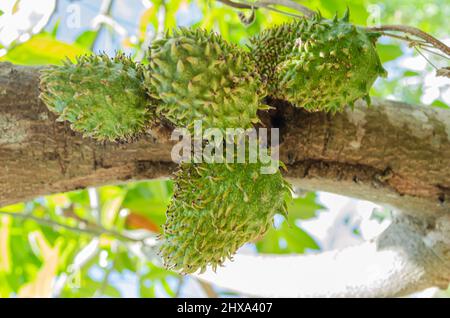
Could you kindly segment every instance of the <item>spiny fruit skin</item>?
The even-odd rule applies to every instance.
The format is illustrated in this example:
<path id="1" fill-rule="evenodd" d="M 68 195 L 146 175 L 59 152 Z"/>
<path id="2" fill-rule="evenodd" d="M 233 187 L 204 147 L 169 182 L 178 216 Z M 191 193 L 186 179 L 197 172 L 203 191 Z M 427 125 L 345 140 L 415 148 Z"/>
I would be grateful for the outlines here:
<path id="1" fill-rule="evenodd" d="M 204 128 L 220 128 L 236 127 L 249 128 L 254 123 L 258 122 L 257 111 L 261 106 L 262 85 L 256 72 L 256 66 L 248 53 L 237 47 L 224 41 L 219 35 L 205 30 L 180 28 L 174 31 L 172 35 L 167 35 L 162 39 L 155 41 L 150 49 L 150 66 L 146 74 L 146 85 L 152 93 L 152 97 L 159 98 L 163 101 L 157 109 L 158 113 L 168 119 L 176 126 L 192 128 L 195 120 L 203 120 Z"/>
<path id="2" fill-rule="evenodd" d="M 69 121 L 73 130 L 83 133 L 87 137 L 91 137 L 101 141 L 108 141 L 127 140 L 142 132 L 152 116 L 149 110 L 149 101 L 143 83 L 144 77 L 142 67 L 120 53 L 111 58 L 106 55 L 87 55 L 79 57 L 74 65 L 69 59 L 61 66 L 54 66 L 47 68 L 42 71 L 40 86 L 41 90 L 41 98 L 51 111 L 59 115 L 58 121 Z"/>
<path id="3" fill-rule="evenodd" d="M 204 271 L 209 264 L 215 269 L 234 254 L 244 243 L 257 239 L 268 230 L 276 213 L 287 214 L 286 204 L 284 200 L 285 195 L 289 190 L 289 186 L 283 179 L 279 171 L 274 174 L 260 174 L 261 165 L 257 163 L 229 164 L 199 163 L 186 163 L 176 174 L 174 196 L 167 212 L 167 220 L 164 226 L 164 242 L 161 248 L 161 254 L 167 267 L 184 273 L 192 273 L 198 270 Z"/>
<path id="4" fill-rule="evenodd" d="M 370 103 L 368 92 L 378 76 L 385 76 L 386 72 L 382 66 L 374 45 L 374 41 L 379 34 L 369 33 L 349 23 L 347 11 L 343 19 L 324 20 L 319 13 L 311 19 L 299 19 L 292 23 L 283 25 L 267 31 L 253 41 L 253 53 L 261 70 L 263 78 L 267 80 L 275 97 L 286 100 L 309 111 L 323 111 L 335 112 L 340 111 L 347 105 L 352 106 L 357 99 L 364 98 Z"/>

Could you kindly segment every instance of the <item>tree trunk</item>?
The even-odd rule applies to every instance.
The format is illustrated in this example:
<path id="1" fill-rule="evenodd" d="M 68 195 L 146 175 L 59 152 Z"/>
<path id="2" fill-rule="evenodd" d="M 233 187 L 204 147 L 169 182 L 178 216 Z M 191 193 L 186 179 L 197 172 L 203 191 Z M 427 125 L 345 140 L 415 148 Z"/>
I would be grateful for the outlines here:
<path id="1" fill-rule="evenodd" d="M 418 222 L 437 226 L 450 217 L 450 111 L 389 101 L 376 101 L 371 108 L 360 102 L 356 107 L 334 115 L 322 113 L 308 113 L 281 101 L 268 99 L 267 103 L 277 109 L 261 116 L 265 124 L 280 128 L 281 158 L 288 167 L 286 175 L 293 183 L 305 189 L 327 191 L 395 206 Z M 132 180 L 169 177 L 177 166 L 171 162 L 170 153 L 173 143 L 169 140 L 170 129 L 161 125 L 152 127 L 145 136 L 131 143 L 118 144 L 94 142 L 72 131 L 67 123 L 55 122 L 56 117 L 39 101 L 39 69 L 34 67 L 15 66 L 9 63 L 0 63 L 0 206 L 31 199 L 37 196 Z M 450 281 L 450 275 L 444 269 L 450 268 L 449 251 L 439 261 L 425 266 L 427 275 L 418 275 L 426 278 L 427 284 L 417 284 L 416 290 L 430 283 L 437 284 L 436 280 L 431 279 L 430 271 L 441 270 L 445 278 L 439 277 L 439 285 L 443 286 Z M 438 242 L 449 242 L 450 231 L 443 231 Z M 410 256 L 411 250 L 423 251 L 418 249 L 408 249 L 405 255 Z M 425 238 L 428 232 L 421 233 L 421 240 Z M 427 253 L 420 252 L 420 257 L 427 257 Z M 434 247 L 425 250 L 435 253 Z M 414 262 L 417 258 L 406 258 Z M 373 250 L 373 244 L 366 247 Z M 400 292 L 390 292 L 394 296 Z M 401 242 L 391 241 L 395 245 Z M 406 290 L 415 290 L 409 286 Z"/>

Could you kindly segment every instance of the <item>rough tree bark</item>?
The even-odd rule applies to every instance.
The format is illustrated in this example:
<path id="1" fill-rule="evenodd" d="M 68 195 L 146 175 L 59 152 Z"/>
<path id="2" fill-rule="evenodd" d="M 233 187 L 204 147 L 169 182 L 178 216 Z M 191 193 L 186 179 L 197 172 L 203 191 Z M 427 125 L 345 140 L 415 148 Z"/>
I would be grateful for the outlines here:
<path id="1" fill-rule="evenodd" d="M 366 244 L 365 251 L 372 249 L 374 263 L 378 255 L 382 263 L 382 254 L 374 251 L 388 245 L 400 254 L 399 258 L 379 271 L 380 275 L 390 273 L 390 282 L 398 287 L 376 292 L 363 292 L 367 285 L 360 281 L 361 295 L 379 296 L 398 295 L 431 286 L 445 287 L 450 281 L 449 226 L 450 208 L 450 111 L 387 101 L 376 101 L 371 108 L 360 102 L 353 111 L 349 109 L 340 114 L 308 113 L 294 108 L 282 101 L 268 99 L 268 103 L 278 109 L 262 117 L 265 124 L 280 128 L 281 146 L 281 158 L 288 166 L 287 177 L 295 184 L 305 189 L 328 191 L 394 206 L 403 212 L 398 222 L 403 226 L 394 226 L 374 242 Z M 161 126 L 152 127 L 145 136 L 131 143 L 124 144 L 100 143 L 84 138 L 70 130 L 68 124 L 55 122 L 55 118 L 39 100 L 39 73 L 37 68 L 0 63 L 0 206 L 30 199 L 40 195 L 73 190 L 87 187 L 133 180 L 168 177 L 177 166 L 171 162 L 170 153 L 173 143 L 169 140 L 170 128 Z M 356 295 L 357 285 L 344 285 L 336 296 Z M 321 264 L 327 264 L 326 257 L 338 257 L 326 254 L 313 257 Z M 403 269 L 411 275 L 392 275 L 393 271 L 400 273 Z M 432 243 L 419 243 L 432 234 Z M 422 224 L 413 227 L 404 224 Z M 300 257 L 299 266 L 306 257 Z M 408 246 L 408 240 L 415 243 Z"/>

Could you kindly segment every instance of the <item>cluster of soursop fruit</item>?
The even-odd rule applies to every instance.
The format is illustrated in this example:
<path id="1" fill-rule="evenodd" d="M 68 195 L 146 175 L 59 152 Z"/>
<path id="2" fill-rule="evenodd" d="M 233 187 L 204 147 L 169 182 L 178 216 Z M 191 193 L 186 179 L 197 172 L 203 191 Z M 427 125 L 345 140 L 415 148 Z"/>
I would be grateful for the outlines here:
<path id="1" fill-rule="evenodd" d="M 74 130 L 101 141 L 127 141 L 141 134 L 156 119 L 164 119 L 174 126 L 192 129 L 195 120 L 201 120 L 204 128 L 250 128 L 259 122 L 258 113 L 267 109 L 263 99 L 268 96 L 288 101 L 293 105 L 309 111 L 337 112 L 361 98 L 368 100 L 368 92 L 377 77 L 385 74 L 375 48 L 377 35 L 348 23 L 348 11 L 342 19 L 325 20 L 320 14 L 268 29 L 252 39 L 247 49 L 228 43 L 218 34 L 204 30 L 178 29 L 154 42 L 150 48 L 148 65 L 136 63 L 121 53 L 112 58 L 105 55 L 80 57 L 75 65 L 70 62 L 44 69 L 41 79 L 41 97 L 50 110 L 58 115 L 58 120 L 70 122 Z M 284 199 L 291 189 L 278 170 L 273 174 L 261 174 L 261 163 L 243 163 L 229 164 L 188 162 L 182 164 L 175 176 L 174 196 L 168 208 L 160 252 L 167 267 L 185 273 L 206 269 L 209 264 L 215 269 L 247 242 L 260 238 L 271 225 L 274 215 L 278 213 L 286 215 L 287 211 Z"/>

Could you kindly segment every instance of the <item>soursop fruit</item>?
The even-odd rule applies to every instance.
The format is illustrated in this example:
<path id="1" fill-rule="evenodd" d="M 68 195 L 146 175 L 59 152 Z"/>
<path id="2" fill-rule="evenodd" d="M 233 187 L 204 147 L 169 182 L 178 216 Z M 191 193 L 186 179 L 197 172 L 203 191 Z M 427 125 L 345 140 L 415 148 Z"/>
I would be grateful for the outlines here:
<path id="1" fill-rule="evenodd" d="M 348 10 L 342 19 L 325 20 L 319 13 L 310 19 L 304 18 L 268 30 L 252 40 L 252 51 L 260 69 L 262 78 L 267 81 L 273 97 L 286 100 L 309 111 L 328 111 L 333 112 L 340 111 L 346 105 L 352 105 L 358 98 L 364 98 L 369 102 L 369 90 L 378 76 L 385 76 L 386 72 L 382 66 L 374 44 L 379 34 L 368 32 L 349 23 Z"/>
<path id="2" fill-rule="evenodd" d="M 150 66 L 146 74 L 146 84 L 153 97 L 163 101 L 157 108 L 157 113 L 171 121 L 175 126 L 192 128 L 195 120 L 203 120 L 203 128 L 220 128 L 237 127 L 248 128 L 258 121 L 257 110 L 264 107 L 260 104 L 262 92 L 262 86 L 256 71 L 256 66 L 248 53 L 236 46 L 228 43 L 215 33 L 199 29 L 195 30 L 182 28 L 174 31 L 171 35 L 167 34 L 164 38 L 154 42 L 150 49 Z"/>
<path id="3" fill-rule="evenodd" d="M 105 55 L 86 55 L 78 58 L 75 65 L 69 59 L 61 66 L 52 66 L 43 70 L 40 77 L 41 98 L 50 110 L 58 115 L 58 121 L 69 121 L 73 130 L 80 132 L 85 136 L 94 138 L 101 141 L 127 140 L 143 131 L 152 118 L 149 99 L 143 84 L 144 76 L 142 67 L 121 53 L 112 58 Z"/>
<path id="4" fill-rule="evenodd" d="M 187 163 L 176 173 L 174 195 L 167 212 L 167 220 L 164 226 L 164 241 L 160 252 L 166 266 L 171 269 L 186 273 L 191 273 L 199 270 L 204 271 L 209 264 L 214 269 L 234 254 L 244 243 L 257 239 L 269 229 L 276 213 L 287 215 L 287 209 L 285 201 L 285 194 L 289 192 L 289 186 L 283 179 L 279 171 L 274 174 L 261 174 L 260 163 L 227 164 L 201 163 L 197 164 Z"/>

